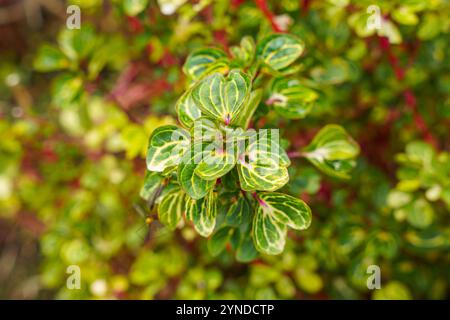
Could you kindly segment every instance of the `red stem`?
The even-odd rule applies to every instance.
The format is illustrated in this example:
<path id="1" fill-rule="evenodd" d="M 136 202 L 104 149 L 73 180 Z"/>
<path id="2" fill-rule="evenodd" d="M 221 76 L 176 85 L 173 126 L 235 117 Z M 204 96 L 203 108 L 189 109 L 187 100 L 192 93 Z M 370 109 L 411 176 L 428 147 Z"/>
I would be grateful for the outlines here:
<path id="1" fill-rule="evenodd" d="M 414 93 L 411 89 L 407 88 L 403 90 L 403 94 L 407 107 L 412 111 L 413 115 L 414 122 L 416 126 L 421 134 L 424 140 L 431 144 L 437 149 L 439 149 L 438 144 L 438 140 L 434 136 L 419 111 L 417 105 L 417 101 L 416 97 Z M 400 65 L 398 57 L 393 53 L 392 48 L 389 41 L 386 37 L 379 37 L 379 45 L 383 52 L 385 52 L 388 58 L 390 64 L 395 74 L 398 81 L 402 81 L 404 79 L 406 68 L 404 68 Z M 413 61 L 409 60 L 409 65 L 411 65 Z"/>
<path id="2" fill-rule="evenodd" d="M 312 0 L 301 0 L 301 9 L 302 7 L 301 13 L 303 16 L 307 13 L 311 4 Z"/>
<path id="3" fill-rule="evenodd" d="M 273 31 L 277 32 L 281 32 L 283 31 L 275 22 L 273 13 L 269 10 L 266 0 L 255 0 L 255 2 L 256 4 L 263 13 L 267 19 L 268 19 L 271 24 Z"/>

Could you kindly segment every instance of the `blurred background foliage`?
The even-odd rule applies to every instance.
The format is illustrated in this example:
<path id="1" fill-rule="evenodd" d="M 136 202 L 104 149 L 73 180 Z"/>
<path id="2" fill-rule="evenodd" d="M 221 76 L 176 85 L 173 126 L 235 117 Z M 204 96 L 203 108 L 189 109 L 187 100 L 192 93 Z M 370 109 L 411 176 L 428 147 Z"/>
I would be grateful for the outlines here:
<path id="1" fill-rule="evenodd" d="M 206 0 L 69 0 L 0 0 L 0 298 L 26 298 L 209 299 L 213 298 L 352 299 L 368 298 L 381 299 L 442 299 L 450 297 L 450 139 L 450 52 L 449 48 L 450 4 L 447 0 L 416 1 L 284 0 L 280 1 Z M 258 122 L 280 126 L 293 151 L 304 147 L 323 124 L 336 123 L 345 127 L 360 144 L 362 153 L 350 180 L 342 181 L 327 177 L 297 158 L 289 169 L 291 180 L 285 191 L 308 202 L 313 212 L 313 223 L 307 231 L 291 234 L 284 252 L 278 256 L 263 256 L 248 264 L 237 263 L 229 250 L 212 257 L 205 240 L 200 239 L 189 225 L 172 233 L 156 221 L 147 226 L 148 209 L 139 194 L 144 178 L 147 141 L 152 130 L 160 125 L 176 123 L 174 104 L 187 84 L 181 69 L 187 54 L 198 47 L 215 46 L 227 50 L 247 34 L 257 39 L 273 31 L 288 31 L 304 40 L 306 47 L 297 76 L 321 94 L 308 118 L 300 120 L 282 119 L 262 102 L 257 112 Z M 81 30 L 66 29 L 66 7 L 72 3 L 81 7 Z M 381 266 L 382 289 L 367 290 L 367 267 L 373 264 Z M 68 265 L 81 266 L 81 290 L 69 290 L 66 286 Z M 374 4 L 379 6 L 383 25 L 379 30 L 367 30 L 368 7 Z"/>

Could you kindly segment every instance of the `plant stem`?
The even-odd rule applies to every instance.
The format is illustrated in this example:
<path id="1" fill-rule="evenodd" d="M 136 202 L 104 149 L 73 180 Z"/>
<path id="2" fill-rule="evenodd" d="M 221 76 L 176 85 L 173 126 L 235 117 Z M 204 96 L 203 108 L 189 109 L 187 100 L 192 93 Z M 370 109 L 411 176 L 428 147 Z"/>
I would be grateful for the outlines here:
<path id="1" fill-rule="evenodd" d="M 403 90 L 403 94 L 407 107 L 412 111 L 413 115 L 414 122 L 416 126 L 420 132 L 424 140 L 431 144 L 439 151 L 438 140 L 434 136 L 419 111 L 417 107 L 417 100 L 414 93 L 411 89 L 407 88 Z M 398 81 L 403 81 L 406 71 L 406 69 L 400 66 L 399 60 L 392 51 L 392 48 L 389 41 L 387 37 L 379 37 L 379 45 L 382 51 L 386 53 L 390 64 L 393 70 Z M 412 62 L 410 60 L 410 65 Z"/>
<path id="2" fill-rule="evenodd" d="M 264 15 L 269 21 L 271 25 L 274 32 L 282 32 L 282 30 L 277 24 L 275 21 L 273 13 L 269 10 L 266 0 L 255 0 L 255 2 L 256 4 L 263 13 Z"/>

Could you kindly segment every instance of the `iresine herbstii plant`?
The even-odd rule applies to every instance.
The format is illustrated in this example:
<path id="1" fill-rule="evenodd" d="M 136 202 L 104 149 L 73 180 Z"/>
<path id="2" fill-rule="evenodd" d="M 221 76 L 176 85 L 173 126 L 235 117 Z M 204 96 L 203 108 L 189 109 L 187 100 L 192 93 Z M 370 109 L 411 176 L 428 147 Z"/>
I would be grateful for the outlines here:
<path id="1" fill-rule="evenodd" d="M 312 219 L 311 211 L 307 204 L 298 198 L 275 191 L 286 185 L 289 180 L 288 167 L 291 161 L 282 146 L 277 129 L 256 129 L 251 124 L 255 113 L 262 104 L 270 107 L 281 117 L 288 119 L 302 119 L 310 112 L 319 96 L 317 92 L 293 77 L 299 70 L 299 65 L 294 62 L 302 55 L 304 48 L 303 42 L 292 35 L 274 34 L 263 38 L 256 46 L 252 38 L 244 37 L 239 46 L 231 48 L 231 58 L 222 50 L 209 48 L 195 51 L 187 58 L 183 70 L 190 80 L 189 86 L 176 105 L 180 127 L 169 125 L 157 128 L 150 137 L 147 156 L 147 173 L 141 195 L 148 202 L 151 209 L 157 205 L 158 219 L 171 229 L 180 227 L 185 219 L 190 222 L 201 236 L 209 237 L 208 247 L 213 255 L 219 254 L 229 242 L 239 261 L 250 261 L 258 256 L 258 251 L 267 254 L 278 254 L 283 251 L 288 228 L 303 230 L 309 227 Z M 359 148 L 342 127 L 335 125 L 326 125 L 315 137 L 309 145 L 298 153 L 326 174 L 339 178 L 348 178 L 350 170 L 354 167 Z"/>

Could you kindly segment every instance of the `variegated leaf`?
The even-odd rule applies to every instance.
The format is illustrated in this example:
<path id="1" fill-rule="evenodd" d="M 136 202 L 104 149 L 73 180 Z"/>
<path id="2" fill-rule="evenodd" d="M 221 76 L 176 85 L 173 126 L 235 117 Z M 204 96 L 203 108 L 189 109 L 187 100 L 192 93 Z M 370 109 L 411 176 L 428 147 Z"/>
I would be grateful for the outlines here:
<path id="1" fill-rule="evenodd" d="M 254 216 L 252 230 L 254 243 L 257 250 L 263 253 L 271 255 L 275 255 L 281 253 L 284 248 L 287 229 L 286 225 L 280 222 L 268 211 L 258 209 Z"/>
<path id="2" fill-rule="evenodd" d="M 256 46 L 255 45 L 253 38 L 249 36 L 246 36 L 241 39 L 240 46 L 231 47 L 230 50 L 232 54 L 244 68 L 248 66 L 252 63 L 254 59 Z"/>
<path id="3" fill-rule="evenodd" d="M 176 104 L 176 109 L 180 123 L 186 128 L 191 128 L 195 120 L 201 117 L 201 111 L 196 105 L 192 97 L 190 89 L 188 90 L 179 99 Z"/>
<path id="4" fill-rule="evenodd" d="M 260 87 L 259 89 L 252 91 L 249 97 L 242 110 L 237 117 L 236 122 L 235 120 L 235 125 L 247 129 L 249 125 L 251 119 L 254 113 L 258 107 L 263 95 L 263 91 Z"/>
<path id="5" fill-rule="evenodd" d="M 140 195 L 144 200 L 149 201 L 153 198 L 153 203 L 156 198 L 158 189 L 159 189 L 164 179 L 159 173 L 147 171 L 145 177 L 144 183 L 140 191 Z"/>
<path id="6" fill-rule="evenodd" d="M 280 222 L 296 230 L 302 230 L 306 229 L 310 226 L 312 215 L 310 208 L 304 201 L 286 194 L 275 192 L 258 192 L 259 205 L 258 210 L 268 211 L 271 214 Z"/>
<path id="7" fill-rule="evenodd" d="M 289 179 L 289 175 L 286 167 L 282 166 L 278 163 L 275 163 L 274 160 L 269 158 L 268 160 L 259 163 L 253 162 L 254 163 L 243 162 L 238 165 L 238 170 L 241 186 L 242 189 L 246 191 L 253 191 L 257 190 L 266 191 L 273 191 L 279 189 L 287 183 Z"/>
<path id="8" fill-rule="evenodd" d="M 181 186 L 186 193 L 192 198 L 197 200 L 203 198 L 214 185 L 216 180 L 205 180 L 196 174 L 195 175 L 195 170 L 199 163 L 200 163 L 203 156 L 202 151 L 202 146 L 198 144 L 194 144 L 188 152 L 186 152 L 178 167 L 178 180 Z"/>
<path id="9" fill-rule="evenodd" d="M 342 126 L 334 125 L 327 125 L 320 130 L 309 145 L 304 150 L 304 154 L 307 159 L 320 170 L 329 175 L 340 178 L 349 178 L 349 172 L 354 168 L 355 164 L 354 158 L 359 154 L 359 146 L 348 134 Z"/>
<path id="10" fill-rule="evenodd" d="M 269 130 L 265 131 L 262 129 L 258 135 L 258 139 L 254 138 L 250 141 L 245 153 L 239 155 L 238 164 L 238 170 L 241 188 L 246 191 L 253 191 L 257 190 L 264 191 L 273 191 L 278 189 L 285 185 L 289 179 L 287 167 L 291 163 L 284 150 L 280 146 L 277 137 L 277 131 L 273 133 Z"/>
<path id="11" fill-rule="evenodd" d="M 189 148 L 190 142 L 190 137 L 188 132 L 173 125 L 167 125 L 158 128 L 153 132 L 149 140 L 146 163 L 149 171 L 163 172 L 166 168 L 177 165 L 180 161 L 185 151 Z"/>
<path id="12" fill-rule="evenodd" d="M 227 125 L 234 123 L 250 93 L 251 89 L 251 80 L 246 74 L 239 70 L 234 69 L 226 77 L 219 73 L 215 73 L 205 78 L 197 85 L 193 88 L 192 95 L 195 102 L 204 114 Z"/>
<path id="13" fill-rule="evenodd" d="M 180 189 L 178 188 L 165 195 L 158 207 L 158 216 L 160 221 L 171 229 L 175 229 L 182 217 L 185 209 L 185 193 Z"/>
<path id="14" fill-rule="evenodd" d="M 257 46 L 256 53 L 259 59 L 267 66 L 272 69 L 277 71 L 287 67 L 297 59 L 303 53 L 304 45 L 302 41 L 293 35 L 283 34 L 273 34 L 264 38 Z"/>
<path id="15" fill-rule="evenodd" d="M 239 227 L 243 222 L 250 214 L 251 212 L 251 208 L 249 202 L 241 195 L 240 195 L 237 200 L 233 203 L 232 204 L 228 210 L 226 216 L 226 223 L 231 226 L 235 227 Z"/>
<path id="16" fill-rule="evenodd" d="M 194 121 L 193 125 L 190 130 L 191 135 L 194 139 L 194 142 L 207 142 L 207 143 L 223 139 L 222 133 L 215 123 L 210 119 L 202 116 Z"/>
<path id="17" fill-rule="evenodd" d="M 210 72 L 215 69 L 214 66 L 218 62 L 223 62 L 218 64 L 223 67 L 223 63 L 227 64 L 227 57 L 226 53 L 219 49 L 213 48 L 203 48 L 205 49 L 200 49 L 193 52 L 188 56 L 185 63 L 183 67 L 183 72 L 195 81 L 199 79 Z"/>
<path id="18" fill-rule="evenodd" d="M 302 230 L 308 228 L 311 222 L 311 210 L 304 202 L 291 196 L 280 193 L 270 192 L 262 192 L 257 195 L 259 204 L 256 210 L 253 222 L 253 237 L 255 245 L 258 251 L 272 255 L 281 253 L 284 249 L 287 226 L 298 230 Z"/>
<path id="19" fill-rule="evenodd" d="M 313 90 L 300 84 L 299 80 L 295 79 L 277 78 L 272 82 L 271 89 L 271 97 L 265 102 L 268 104 L 274 106 L 276 112 L 285 117 L 291 119 L 297 119 L 304 118 L 311 110 L 315 102 L 318 98 L 318 94 Z"/>
<path id="20" fill-rule="evenodd" d="M 204 117 L 195 120 L 193 127 L 191 129 L 192 136 L 194 137 L 195 153 L 200 154 L 201 152 L 201 157 L 197 156 L 196 159 L 200 159 L 194 173 L 206 180 L 214 180 L 226 174 L 235 166 L 236 162 L 234 149 L 226 147 L 223 134 L 213 121 Z"/>
<path id="21" fill-rule="evenodd" d="M 208 237 L 213 231 L 216 223 L 217 209 L 217 196 L 215 192 L 211 189 L 206 197 L 198 200 L 188 198 L 186 204 L 186 218 L 191 221 L 192 221 L 195 229 L 201 236 Z"/>
<path id="22" fill-rule="evenodd" d="M 223 148 L 223 144 L 218 145 L 212 142 L 209 147 L 210 150 L 205 150 L 203 157 L 201 161 L 196 168 L 194 172 L 203 179 L 208 180 L 215 180 L 221 177 L 233 169 L 236 163 L 236 160 L 234 152 Z"/>
<path id="23" fill-rule="evenodd" d="M 212 256 L 216 256 L 218 255 L 225 249 L 226 245 L 230 239 L 233 234 L 234 230 L 233 228 L 226 226 L 217 230 L 208 240 L 207 247 Z"/>

